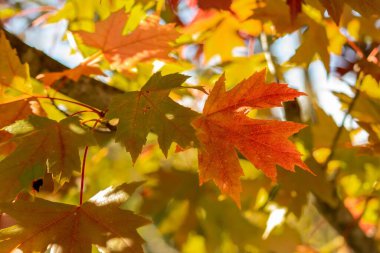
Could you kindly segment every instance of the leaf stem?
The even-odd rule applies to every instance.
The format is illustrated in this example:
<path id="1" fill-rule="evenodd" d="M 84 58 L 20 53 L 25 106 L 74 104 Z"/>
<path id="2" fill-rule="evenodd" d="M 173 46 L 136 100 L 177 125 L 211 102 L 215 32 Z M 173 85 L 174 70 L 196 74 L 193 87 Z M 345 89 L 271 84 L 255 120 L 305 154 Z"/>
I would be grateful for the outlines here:
<path id="1" fill-rule="evenodd" d="M 275 79 L 276 82 L 279 83 L 279 78 L 276 70 L 275 65 L 273 61 L 271 53 L 269 49 L 268 39 L 266 34 L 263 31 L 260 35 L 260 41 L 262 49 L 264 53 L 265 59 L 266 59 L 269 71 Z"/>
<path id="2" fill-rule="evenodd" d="M 86 160 L 88 152 L 88 148 L 90 147 L 86 146 L 84 152 L 82 164 L 81 178 L 80 193 L 80 206 L 82 205 L 83 201 L 84 184 L 85 169 L 86 165 Z"/>
<path id="3" fill-rule="evenodd" d="M 69 115 L 71 117 L 75 116 L 79 114 L 86 113 L 96 113 L 96 114 L 98 113 L 91 110 L 80 110 L 82 111 L 78 111 Z"/>
<path id="4" fill-rule="evenodd" d="M 97 119 L 93 119 L 85 120 L 80 123 L 85 124 L 89 122 L 94 122 L 96 123 L 94 124 L 101 123 L 101 118 Z M 95 128 L 95 125 L 94 126 Z"/>
<path id="5" fill-rule="evenodd" d="M 86 144 L 84 151 L 81 172 L 81 177 L 80 192 L 80 196 L 79 205 L 81 206 L 83 202 L 84 183 L 85 175 L 86 161 L 88 153 L 89 146 L 87 145 Z M 92 130 L 94 130 L 99 121 L 96 121 L 93 127 L 92 126 Z"/>
<path id="6" fill-rule="evenodd" d="M 364 58 L 364 54 L 360 48 L 358 48 L 360 47 L 356 45 L 355 42 L 351 41 L 350 39 L 346 37 L 347 43 L 355 52 L 358 56 L 358 57 L 362 59 Z"/>

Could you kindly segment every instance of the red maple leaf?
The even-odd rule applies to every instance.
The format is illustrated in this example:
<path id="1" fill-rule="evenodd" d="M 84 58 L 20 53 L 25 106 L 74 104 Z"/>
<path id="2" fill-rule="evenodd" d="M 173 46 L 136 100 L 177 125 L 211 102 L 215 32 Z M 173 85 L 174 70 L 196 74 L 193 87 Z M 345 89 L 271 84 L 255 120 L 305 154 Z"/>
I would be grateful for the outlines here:
<path id="1" fill-rule="evenodd" d="M 265 84 L 265 71 L 261 71 L 244 80 L 229 91 L 225 91 L 224 76 L 219 79 L 207 100 L 202 115 L 193 121 L 193 125 L 196 129 L 198 138 L 201 143 L 199 154 L 200 184 L 212 179 L 218 186 L 222 192 L 230 196 L 239 206 L 241 187 L 240 178 L 243 174 L 236 151 L 237 149 L 250 161 L 267 176 L 273 180 L 277 179 L 276 164 L 290 171 L 294 171 L 294 166 L 296 165 L 312 173 L 305 163 L 301 160 L 301 156 L 292 142 L 287 138 L 306 126 L 292 122 L 285 122 L 273 120 L 257 120 L 246 117 L 247 107 L 260 109 L 281 106 L 281 102 L 290 101 L 297 97 L 305 94 L 290 88 L 285 84 Z"/>

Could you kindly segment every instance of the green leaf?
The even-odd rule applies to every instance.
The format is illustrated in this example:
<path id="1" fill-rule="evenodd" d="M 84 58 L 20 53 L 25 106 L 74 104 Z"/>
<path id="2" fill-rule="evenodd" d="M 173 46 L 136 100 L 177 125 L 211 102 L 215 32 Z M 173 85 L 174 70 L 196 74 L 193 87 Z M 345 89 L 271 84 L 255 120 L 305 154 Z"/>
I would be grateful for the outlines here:
<path id="1" fill-rule="evenodd" d="M 34 130 L 24 135 L 15 138 L 11 141 L 18 143 L 16 150 L 0 162 L 0 185 L 2 185 L 0 192 L 0 199 L 5 200 L 12 200 L 21 189 L 31 187 L 32 181 L 43 176 L 46 170 L 51 173 L 56 181 L 62 184 L 68 181 L 74 171 L 80 172 L 80 166 L 79 147 L 95 144 L 92 137 L 80 124 L 77 118 L 67 118 L 59 122 L 54 121 L 49 119 L 35 116 L 30 116 L 29 123 L 34 126 Z"/>
<path id="2" fill-rule="evenodd" d="M 143 145 L 146 143 L 146 138 L 149 132 L 157 133 L 158 137 L 158 142 L 161 149 L 166 156 L 172 142 L 177 142 L 181 147 L 186 147 L 196 144 L 195 132 L 190 123 L 194 117 L 199 114 L 187 108 L 182 106 L 169 98 L 169 94 L 172 89 L 181 87 L 181 85 L 188 77 L 178 74 L 173 74 L 162 76 L 161 73 L 155 73 L 140 91 L 134 91 L 114 97 L 112 101 L 106 116 L 110 120 L 115 118 L 119 119 L 116 135 L 116 140 L 124 145 L 131 155 L 134 162 L 142 150 Z"/>

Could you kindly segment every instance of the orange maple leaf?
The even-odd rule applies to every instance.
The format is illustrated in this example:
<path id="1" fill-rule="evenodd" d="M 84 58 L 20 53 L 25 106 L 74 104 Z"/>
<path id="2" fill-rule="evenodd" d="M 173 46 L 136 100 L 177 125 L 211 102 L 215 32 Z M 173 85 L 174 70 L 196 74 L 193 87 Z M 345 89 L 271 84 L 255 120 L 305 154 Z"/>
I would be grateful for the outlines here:
<path id="1" fill-rule="evenodd" d="M 57 81 L 65 77 L 74 81 L 78 81 L 79 79 L 82 75 L 89 76 L 93 74 L 96 75 L 104 75 L 102 71 L 100 70 L 98 66 L 94 65 L 90 65 L 90 63 L 86 62 L 84 62 L 72 69 L 65 70 L 60 72 L 53 72 L 45 73 L 41 75 L 37 76 L 37 78 L 42 80 L 45 86 L 50 86 L 54 84 Z"/>
<path id="2" fill-rule="evenodd" d="M 19 120 L 26 119 L 29 115 L 33 114 L 41 116 L 46 116 L 46 113 L 41 106 L 38 100 L 31 98 L 22 98 L 24 99 L 19 99 L 12 101 L 0 104 L 0 129 L 10 125 Z"/>
<path id="3" fill-rule="evenodd" d="M 6 131 L 2 130 L 0 130 L 0 155 L 7 155 L 14 151 L 15 147 L 16 149 L 16 145 L 14 142 L 10 141 L 12 139 L 13 135 L 10 133 Z"/>
<path id="4" fill-rule="evenodd" d="M 140 61 L 144 61 L 156 58 L 163 59 L 168 59 L 168 55 L 172 48 L 169 43 L 175 40 L 180 35 L 174 28 L 174 24 L 159 25 L 159 17 L 151 16 L 138 26 L 134 31 L 126 35 L 121 34 L 128 19 L 128 15 L 122 10 L 113 13 L 105 20 L 96 23 L 94 33 L 85 32 L 83 31 L 77 32 L 80 36 L 86 45 L 100 49 L 107 60 L 113 64 L 120 65 L 124 65 L 124 68 L 130 67 Z"/>
<path id="5" fill-rule="evenodd" d="M 239 150 L 242 154 L 267 176 L 274 181 L 276 180 L 276 164 L 281 166 L 285 169 L 294 172 L 294 166 L 296 165 L 312 173 L 306 164 L 302 163 L 301 156 L 295 146 L 288 138 L 306 126 L 292 122 L 284 122 L 273 120 L 257 120 L 246 117 L 247 107 L 260 109 L 281 106 L 281 102 L 290 101 L 297 97 L 305 94 L 290 88 L 285 84 L 265 83 L 266 70 L 253 74 L 250 78 L 241 82 L 229 91 L 225 91 L 225 80 L 224 75 L 217 81 L 206 102 L 203 110 L 203 114 L 192 122 L 197 132 L 197 136 L 201 143 L 199 154 L 200 183 L 202 184 L 212 178 L 222 192 L 230 196 L 240 207 L 240 197 L 241 187 L 240 178 L 243 174 L 235 148 Z"/>

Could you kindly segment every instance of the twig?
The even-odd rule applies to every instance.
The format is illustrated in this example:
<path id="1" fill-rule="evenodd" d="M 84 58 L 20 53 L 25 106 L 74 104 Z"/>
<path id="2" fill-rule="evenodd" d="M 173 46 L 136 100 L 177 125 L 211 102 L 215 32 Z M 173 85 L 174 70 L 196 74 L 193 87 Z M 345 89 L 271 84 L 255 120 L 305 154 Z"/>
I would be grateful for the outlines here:
<path id="1" fill-rule="evenodd" d="M 73 104 L 78 105 L 85 108 L 89 109 L 95 113 L 96 113 L 100 116 L 104 115 L 103 114 L 103 112 L 91 106 L 78 102 L 65 99 L 51 97 L 41 96 L 32 96 L 35 98 L 44 99 L 48 99 L 52 101 L 57 100 L 57 101 L 61 101 Z"/>
<path id="2" fill-rule="evenodd" d="M 84 184 L 85 171 L 86 165 L 86 161 L 88 153 L 89 146 L 87 145 L 86 144 L 84 151 L 82 164 L 81 177 L 80 194 L 80 207 L 83 203 L 83 200 Z M 99 121 L 96 121 L 93 127 L 92 126 L 92 130 L 94 130 Z"/>
<path id="3" fill-rule="evenodd" d="M 76 115 L 86 113 L 96 113 L 96 112 L 89 110 L 80 110 L 82 111 L 78 111 L 68 115 L 71 117 L 76 116 Z"/>
<path id="4" fill-rule="evenodd" d="M 83 201 L 84 182 L 85 170 L 86 164 L 86 160 L 88 152 L 88 148 L 90 147 L 86 146 L 84 152 L 82 164 L 81 178 L 80 193 L 80 205 L 82 205 Z"/>
<path id="5" fill-rule="evenodd" d="M 364 54 L 360 48 L 352 41 L 348 38 L 346 36 L 347 44 L 351 46 L 351 48 L 355 51 L 359 58 L 362 58 L 360 59 L 364 58 Z"/>
<path id="6" fill-rule="evenodd" d="M 267 37 L 265 33 L 263 31 L 260 35 L 260 41 L 268 66 L 269 71 L 273 76 L 274 77 L 276 82 L 278 83 L 279 82 L 279 78 L 273 61 L 272 56 L 269 50 L 269 47 Z"/>
<path id="7" fill-rule="evenodd" d="M 351 101 L 347 110 L 342 120 L 341 124 L 336 133 L 333 140 L 331 145 L 330 148 L 331 151 L 329 155 L 325 161 L 322 166 L 322 170 L 326 170 L 327 167 L 329 162 L 331 161 L 335 153 L 335 150 L 338 144 L 338 142 L 344 129 L 345 122 L 347 118 L 353 109 L 358 98 L 359 98 L 361 91 L 359 87 L 358 89 L 356 89 L 355 95 Z M 360 88 L 363 79 L 362 78 L 359 82 L 359 86 Z"/>

